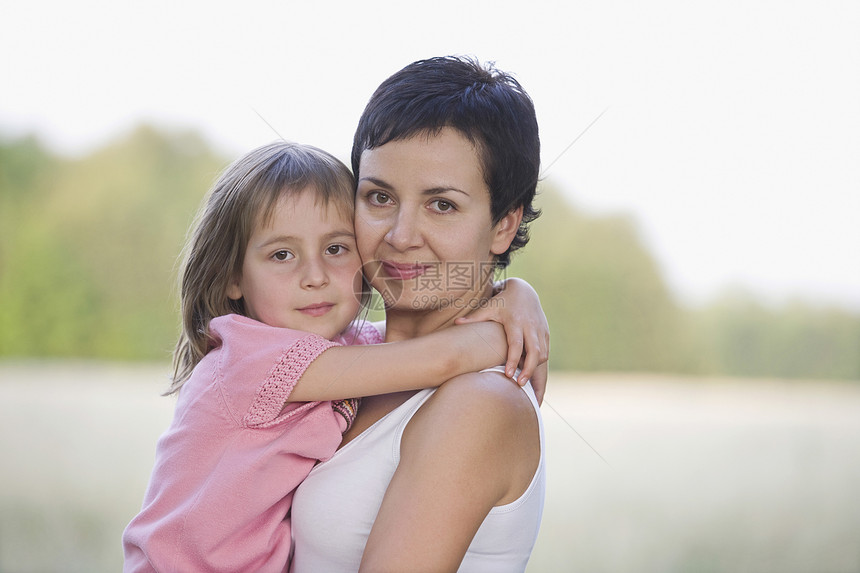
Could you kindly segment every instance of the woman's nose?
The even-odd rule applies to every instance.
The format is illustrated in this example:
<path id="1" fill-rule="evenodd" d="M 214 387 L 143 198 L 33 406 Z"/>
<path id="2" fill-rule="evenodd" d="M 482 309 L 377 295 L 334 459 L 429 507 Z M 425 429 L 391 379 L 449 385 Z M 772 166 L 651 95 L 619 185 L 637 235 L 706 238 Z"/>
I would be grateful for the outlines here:
<path id="1" fill-rule="evenodd" d="M 395 248 L 400 251 L 406 251 L 423 245 L 423 237 L 419 225 L 419 217 L 409 210 L 400 209 L 393 218 L 391 226 L 385 234 L 385 240 Z"/>

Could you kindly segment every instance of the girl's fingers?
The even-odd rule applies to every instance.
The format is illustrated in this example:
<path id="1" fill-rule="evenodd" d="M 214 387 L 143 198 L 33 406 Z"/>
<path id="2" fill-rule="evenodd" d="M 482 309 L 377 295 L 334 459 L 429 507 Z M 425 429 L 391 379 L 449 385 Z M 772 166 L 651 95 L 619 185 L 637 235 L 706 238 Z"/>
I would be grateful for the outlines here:
<path id="1" fill-rule="evenodd" d="M 526 337 L 524 345 L 525 354 L 521 374 L 518 381 L 521 385 L 531 378 L 539 365 L 548 361 L 548 350 L 545 343 L 545 339 L 542 339 L 537 333 L 533 333 L 530 337 Z"/>
<path id="2" fill-rule="evenodd" d="M 546 388 L 548 373 L 548 367 L 547 363 L 541 363 L 536 369 L 531 379 L 531 384 L 535 394 L 539 406 L 542 404 Z"/>
<path id="3" fill-rule="evenodd" d="M 519 362 L 523 352 L 523 339 L 521 331 L 513 329 L 506 328 L 506 335 L 508 338 L 508 352 L 505 367 L 505 373 L 507 377 L 513 379 Z"/>

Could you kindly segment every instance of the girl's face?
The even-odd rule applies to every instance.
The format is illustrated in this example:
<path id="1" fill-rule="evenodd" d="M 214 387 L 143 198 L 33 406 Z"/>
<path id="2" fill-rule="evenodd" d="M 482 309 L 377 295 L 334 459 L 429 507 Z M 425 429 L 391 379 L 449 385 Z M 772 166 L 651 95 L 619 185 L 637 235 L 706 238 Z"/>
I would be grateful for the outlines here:
<path id="1" fill-rule="evenodd" d="M 394 141 L 362 153 L 356 199 L 355 230 L 366 276 L 383 297 L 389 309 L 408 310 L 424 310 L 454 308 L 470 304 L 487 293 L 494 255 L 505 252 L 516 232 L 521 211 L 511 212 L 494 226 L 491 215 L 489 191 L 484 181 L 479 155 L 472 143 L 453 128 L 445 128 L 435 136 L 418 135 L 409 139 Z"/>
<path id="2" fill-rule="evenodd" d="M 257 223 L 247 245 L 241 275 L 228 288 L 228 297 L 235 300 L 242 298 L 249 317 L 269 325 L 311 332 L 329 339 L 341 332 L 358 313 L 361 284 L 361 266 L 355 240 L 352 220 L 343 218 L 333 203 L 326 206 L 316 203 L 318 194 L 311 188 L 281 196 L 275 205 L 268 224 Z"/>

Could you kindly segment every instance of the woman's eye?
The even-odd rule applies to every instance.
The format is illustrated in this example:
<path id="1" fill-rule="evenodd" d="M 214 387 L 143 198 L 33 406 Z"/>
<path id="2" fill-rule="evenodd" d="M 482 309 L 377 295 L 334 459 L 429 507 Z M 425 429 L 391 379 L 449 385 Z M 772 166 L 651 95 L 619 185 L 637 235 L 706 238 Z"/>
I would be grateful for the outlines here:
<path id="1" fill-rule="evenodd" d="M 346 250 L 345 246 L 337 244 L 339 245 L 332 245 L 326 248 L 326 253 L 330 255 L 335 255 L 342 254 Z"/>
<path id="2" fill-rule="evenodd" d="M 432 202 L 435 211 L 442 213 L 449 212 L 455 210 L 455 206 L 450 202 L 441 199 L 437 199 Z"/>
<path id="3" fill-rule="evenodd" d="M 294 255 L 290 251 L 284 250 L 279 250 L 273 254 L 273 258 L 278 261 L 285 261 L 294 258 Z"/>
<path id="4" fill-rule="evenodd" d="M 377 191 L 373 191 L 368 194 L 368 197 L 371 203 L 375 205 L 383 205 L 387 204 L 391 202 L 390 196 L 384 193 Z"/>

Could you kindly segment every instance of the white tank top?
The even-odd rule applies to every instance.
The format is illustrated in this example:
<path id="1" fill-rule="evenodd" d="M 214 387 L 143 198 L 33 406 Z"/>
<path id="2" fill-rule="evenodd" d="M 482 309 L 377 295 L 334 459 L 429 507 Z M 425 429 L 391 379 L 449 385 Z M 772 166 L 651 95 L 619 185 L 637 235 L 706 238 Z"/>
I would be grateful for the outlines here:
<path id="1" fill-rule="evenodd" d="M 291 573 L 355 573 L 358 569 L 367 539 L 388 485 L 399 462 L 401 437 L 406 426 L 420 406 L 432 395 L 435 389 L 421 390 L 340 449 L 328 461 L 318 464 L 295 492 L 292 508 L 293 559 Z M 459 573 L 509 573 L 524 570 L 538 534 L 545 494 L 545 453 L 544 432 L 538 404 L 528 383 L 524 388 L 537 414 L 540 436 L 540 462 L 527 490 L 515 501 L 492 509 L 476 533 L 459 568 Z"/>

